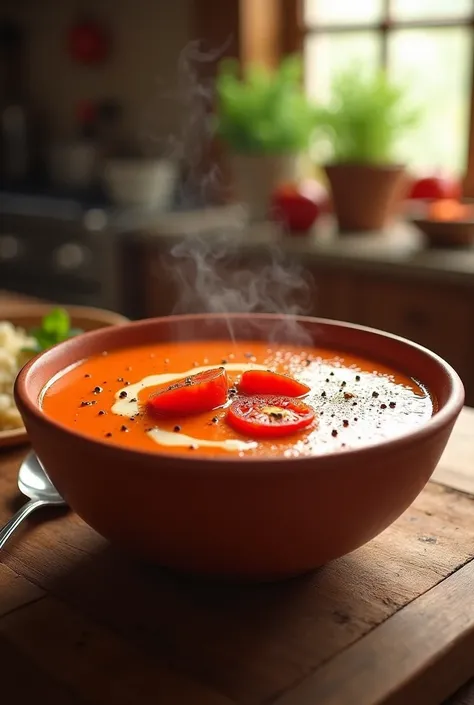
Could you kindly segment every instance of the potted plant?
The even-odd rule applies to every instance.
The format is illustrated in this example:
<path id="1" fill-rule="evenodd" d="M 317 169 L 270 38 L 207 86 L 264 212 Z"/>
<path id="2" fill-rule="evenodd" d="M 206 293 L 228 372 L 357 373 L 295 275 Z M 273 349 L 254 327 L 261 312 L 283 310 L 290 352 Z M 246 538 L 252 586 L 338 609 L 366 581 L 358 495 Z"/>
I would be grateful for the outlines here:
<path id="1" fill-rule="evenodd" d="M 324 138 L 326 146 L 330 149 L 330 160 L 324 165 L 332 194 L 332 201 L 340 232 L 373 231 L 382 229 L 401 194 L 404 183 L 404 166 L 396 162 L 395 153 L 398 140 L 403 131 L 414 125 L 417 119 L 417 112 L 407 105 L 404 88 L 392 83 L 383 71 L 367 77 L 358 67 L 339 74 L 335 79 L 330 104 L 317 109 L 316 126 L 320 136 Z"/>
<path id="2" fill-rule="evenodd" d="M 238 62 L 227 59 L 220 64 L 217 80 L 217 133 L 229 150 L 231 174 L 236 198 L 248 205 L 250 216 L 254 218 L 266 217 L 271 196 L 276 187 L 286 182 L 293 182 L 297 176 L 298 156 L 308 146 L 314 126 L 314 108 L 306 97 L 302 84 L 302 65 L 299 57 L 291 56 L 285 58 L 276 70 L 272 71 L 250 64 L 241 77 Z"/>

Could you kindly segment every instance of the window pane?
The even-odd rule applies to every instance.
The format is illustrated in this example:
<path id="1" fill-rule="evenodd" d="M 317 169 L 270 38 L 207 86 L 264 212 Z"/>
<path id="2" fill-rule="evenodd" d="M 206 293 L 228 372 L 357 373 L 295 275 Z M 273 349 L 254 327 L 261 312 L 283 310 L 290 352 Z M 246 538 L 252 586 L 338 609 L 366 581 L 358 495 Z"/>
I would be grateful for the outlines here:
<path id="1" fill-rule="evenodd" d="M 472 59 L 474 49 L 472 31 L 467 28 L 401 30 L 389 35 L 389 67 L 391 76 L 409 86 L 410 100 L 422 110 L 422 119 L 419 127 L 400 141 L 400 154 L 411 166 L 423 168 L 443 167 L 458 173 L 463 172 L 466 166 Z"/>
<path id="2" fill-rule="evenodd" d="M 328 24 L 361 24 L 374 23 L 382 20 L 383 6 L 383 0 L 304 0 L 304 16 L 305 24 L 309 25 Z"/>
<path id="3" fill-rule="evenodd" d="M 437 19 L 442 18 L 447 19 L 468 17 L 472 16 L 474 11 L 473 0 L 392 0 L 392 15 L 394 20 L 431 19 Z"/>
<path id="4" fill-rule="evenodd" d="M 359 64 L 368 71 L 374 71 L 379 64 L 381 55 L 381 43 L 380 36 L 374 31 L 344 33 L 308 35 L 305 44 L 305 77 L 307 91 L 311 96 L 325 102 L 330 96 L 331 85 L 335 75 L 355 64 Z"/>

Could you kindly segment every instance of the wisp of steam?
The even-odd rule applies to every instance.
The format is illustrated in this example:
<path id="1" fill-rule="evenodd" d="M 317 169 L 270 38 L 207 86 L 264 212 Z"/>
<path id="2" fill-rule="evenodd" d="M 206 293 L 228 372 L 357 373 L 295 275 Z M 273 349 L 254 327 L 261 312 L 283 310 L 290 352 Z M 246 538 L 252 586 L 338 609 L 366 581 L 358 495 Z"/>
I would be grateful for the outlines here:
<path id="1" fill-rule="evenodd" d="M 234 219 L 226 228 L 201 235 L 190 235 L 181 239 L 164 258 L 163 263 L 176 279 L 179 298 L 172 313 L 283 313 L 287 315 L 284 324 L 276 323 L 269 337 L 276 340 L 283 334 L 289 341 L 303 345 L 312 342 L 308 332 L 296 321 L 295 316 L 309 313 L 315 294 L 314 281 L 298 260 L 285 253 L 281 240 L 276 234 L 270 243 L 255 248 L 249 240 L 245 210 L 236 208 Z M 205 203 L 210 189 L 216 190 L 221 176 L 216 164 L 212 164 L 204 175 L 200 169 L 204 158 L 209 152 L 214 133 L 210 108 L 214 99 L 213 82 L 200 76 L 207 63 L 217 61 L 222 52 L 202 53 L 199 42 L 191 42 L 180 55 L 178 75 L 183 114 L 182 136 L 174 143 L 187 175 L 180 194 L 183 205 L 193 204 L 197 197 Z M 229 336 L 233 339 L 232 320 L 228 319 Z"/>

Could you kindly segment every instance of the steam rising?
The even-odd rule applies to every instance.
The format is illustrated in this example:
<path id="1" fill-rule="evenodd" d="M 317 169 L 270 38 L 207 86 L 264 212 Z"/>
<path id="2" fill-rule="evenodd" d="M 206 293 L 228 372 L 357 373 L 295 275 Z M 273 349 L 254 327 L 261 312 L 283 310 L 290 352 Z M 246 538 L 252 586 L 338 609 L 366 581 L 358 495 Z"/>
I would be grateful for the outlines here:
<path id="1" fill-rule="evenodd" d="M 172 313 L 284 313 L 288 315 L 282 331 L 281 324 L 276 323 L 269 337 L 275 340 L 283 335 L 296 344 L 307 344 L 312 342 L 308 332 L 299 325 L 293 316 L 309 313 L 314 295 L 314 282 L 296 259 L 292 259 L 286 254 L 277 236 L 268 244 L 255 248 L 249 240 L 245 210 L 237 211 L 232 223 L 224 229 L 197 236 L 190 235 L 179 241 L 164 258 L 164 263 L 176 279 L 179 299 Z M 176 144 L 187 175 L 180 196 L 184 205 L 193 204 L 197 199 L 207 202 L 209 194 L 222 183 L 218 167 L 212 163 L 203 175 L 202 164 L 209 155 L 215 129 L 210 111 L 215 99 L 213 81 L 202 77 L 202 73 L 218 60 L 224 51 L 202 53 L 197 42 L 191 42 L 183 51 L 178 62 L 180 93 L 184 101 L 182 135 Z M 229 334 L 233 338 L 232 325 L 229 319 Z"/>

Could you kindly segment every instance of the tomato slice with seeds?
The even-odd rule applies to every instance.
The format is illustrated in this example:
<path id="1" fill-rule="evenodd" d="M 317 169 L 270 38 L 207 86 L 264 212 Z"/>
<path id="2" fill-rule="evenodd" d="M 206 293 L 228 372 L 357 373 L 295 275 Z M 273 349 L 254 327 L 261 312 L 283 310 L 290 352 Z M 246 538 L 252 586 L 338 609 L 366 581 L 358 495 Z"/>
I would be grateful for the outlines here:
<path id="1" fill-rule="evenodd" d="M 215 368 L 180 379 L 149 397 L 148 404 L 151 411 L 162 416 L 190 415 L 212 410 L 224 404 L 227 399 L 229 384 L 227 374 L 224 368 Z"/>
<path id="2" fill-rule="evenodd" d="M 250 370 L 244 372 L 239 383 L 239 390 L 242 394 L 253 395 L 267 394 L 277 395 L 281 395 L 289 397 L 299 397 L 305 395 L 310 391 L 310 387 L 303 383 L 299 382 L 293 378 L 288 376 L 270 371 L 260 370 Z"/>
<path id="3" fill-rule="evenodd" d="M 284 396 L 259 395 L 255 396 L 241 397 L 234 401 L 227 411 L 227 421 L 234 429 L 249 437 L 274 438 L 289 435 L 308 427 L 312 424 L 315 418 L 315 411 L 301 400 Z"/>

